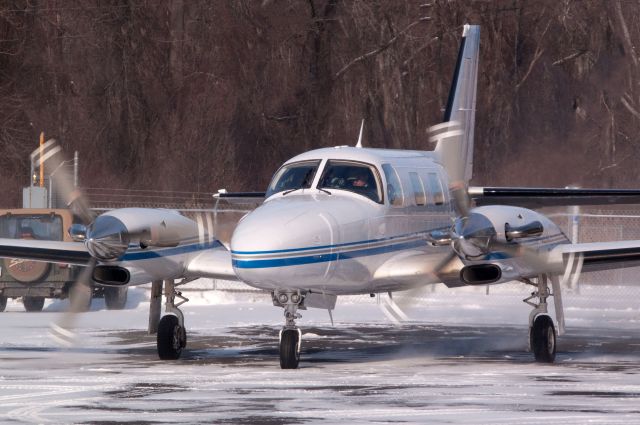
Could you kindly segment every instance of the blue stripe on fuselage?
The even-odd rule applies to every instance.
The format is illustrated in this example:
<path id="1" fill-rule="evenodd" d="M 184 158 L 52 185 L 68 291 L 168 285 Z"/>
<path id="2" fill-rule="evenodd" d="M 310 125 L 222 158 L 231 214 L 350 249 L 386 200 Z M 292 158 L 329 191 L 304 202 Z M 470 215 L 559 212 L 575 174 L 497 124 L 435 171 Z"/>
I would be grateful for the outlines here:
<path id="1" fill-rule="evenodd" d="M 291 257 L 256 260 L 243 260 L 233 259 L 232 263 L 234 267 L 244 269 L 282 267 L 309 264 L 350 259 L 367 256 L 375 255 L 426 246 L 425 240 L 420 239 L 411 241 L 377 247 L 351 251 L 299 257 Z"/>
<path id="2" fill-rule="evenodd" d="M 445 226 L 447 227 L 442 227 L 399 235 L 376 239 L 330 245 L 326 245 L 309 247 L 303 247 L 286 249 L 276 250 L 254 251 L 245 251 L 231 250 L 231 253 L 237 255 L 252 255 L 275 254 L 298 252 L 331 248 L 339 248 L 359 245 L 362 244 L 371 244 L 380 242 L 396 240 L 402 238 L 424 235 L 435 230 L 442 230 L 447 229 L 451 226 Z"/>

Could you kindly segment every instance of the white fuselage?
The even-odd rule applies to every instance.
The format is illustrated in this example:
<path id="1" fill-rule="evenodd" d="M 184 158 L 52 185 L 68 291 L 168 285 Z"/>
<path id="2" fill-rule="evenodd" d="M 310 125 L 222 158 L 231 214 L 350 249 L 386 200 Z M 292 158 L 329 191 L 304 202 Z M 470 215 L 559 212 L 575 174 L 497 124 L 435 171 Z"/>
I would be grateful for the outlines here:
<path id="1" fill-rule="evenodd" d="M 427 244 L 426 234 L 437 229 L 448 229 L 451 225 L 452 211 L 448 196 L 446 176 L 440 165 L 434 162 L 430 152 L 402 151 L 341 147 L 311 151 L 291 159 L 284 165 L 319 159 L 318 169 L 309 188 L 272 194 L 263 204 L 240 221 L 231 240 L 233 267 L 239 278 L 248 284 L 263 289 L 296 289 L 317 291 L 335 294 L 351 294 L 404 289 L 398 284 L 386 289 L 390 283 L 373 277 L 382 264 L 400 255 L 418 251 L 430 253 L 439 258 L 449 252 L 449 247 L 437 248 Z M 332 160 L 372 165 L 377 171 L 383 199 L 378 202 L 348 190 L 332 189 L 321 190 L 320 184 L 326 164 Z M 390 165 L 396 174 L 394 206 L 390 200 L 388 176 L 383 169 L 382 164 Z M 423 277 L 420 281 L 404 283 L 405 287 L 427 283 Z"/>

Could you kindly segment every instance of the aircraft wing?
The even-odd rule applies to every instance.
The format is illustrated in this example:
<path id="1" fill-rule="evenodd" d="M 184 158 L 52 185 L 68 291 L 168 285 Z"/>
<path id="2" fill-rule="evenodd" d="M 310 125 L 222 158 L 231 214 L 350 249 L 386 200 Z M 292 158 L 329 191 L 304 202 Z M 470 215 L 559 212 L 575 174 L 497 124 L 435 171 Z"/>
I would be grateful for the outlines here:
<path id="1" fill-rule="evenodd" d="M 427 253 L 420 251 L 414 251 L 404 252 L 389 259 L 378 268 L 374 274 L 374 279 L 377 289 L 384 290 L 388 286 L 390 290 L 397 290 L 398 285 L 406 285 L 406 289 L 415 286 L 416 284 L 443 283 L 449 287 L 464 286 L 459 277 L 459 271 L 464 265 L 456 254 L 451 249 L 444 249 L 437 253 Z"/>
<path id="2" fill-rule="evenodd" d="M 632 189 L 593 189 L 571 188 L 534 188 L 512 187 L 468 187 L 468 193 L 477 206 L 492 205 L 507 205 L 531 208 L 537 208 L 553 206 L 591 205 L 640 204 L 640 190 Z"/>
<path id="3" fill-rule="evenodd" d="M 451 251 L 438 255 L 418 251 L 414 251 L 395 256 L 380 266 L 374 275 L 374 280 L 378 289 L 384 291 L 386 287 L 398 289 L 398 285 L 404 285 L 408 288 L 416 285 L 416 281 L 422 284 L 443 282 L 448 287 L 466 286 L 460 279 L 460 270 L 464 265 L 458 256 Z M 550 267 L 549 271 L 553 273 L 562 273 L 568 263 L 580 264 L 580 271 L 585 272 L 598 271 L 640 266 L 640 240 L 624 241 L 568 244 L 558 245 L 549 252 Z"/>
<path id="4" fill-rule="evenodd" d="M 622 268 L 640 266 L 640 240 L 633 240 L 631 241 L 597 242 L 593 243 L 584 243 L 560 245 L 554 248 L 551 252 L 551 256 L 562 256 L 565 264 L 573 253 L 575 259 L 582 258 L 582 271 L 587 272 Z"/>
<path id="5" fill-rule="evenodd" d="M 86 266 L 89 262 L 91 257 L 84 244 L 77 242 L 47 241 L 43 240 L 21 239 L 8 239 L 0 238 L 0 258 L 16 258 L 30 260 L 49 262 L 64 263 L 73 265 Z"/>
<path id="6" fill-rule="evenodd" d="M 222 245 L 216 248 L 207 250 L 202 252 L 196 256 L 187 264 L 186 270 L 187 276 L 198 277 L 206 277 L 226 280 L 239 281 L 232 267 L 231 253 Z"/>

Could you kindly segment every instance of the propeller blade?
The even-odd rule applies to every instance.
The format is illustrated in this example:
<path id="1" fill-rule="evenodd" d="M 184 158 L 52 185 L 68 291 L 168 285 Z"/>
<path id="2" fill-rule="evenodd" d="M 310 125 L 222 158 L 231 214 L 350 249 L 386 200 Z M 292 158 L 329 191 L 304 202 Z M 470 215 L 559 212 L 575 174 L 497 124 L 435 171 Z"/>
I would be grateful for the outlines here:
<path id="1" fill-rule="evenodd" d="M 406 312 L 413 307 L 414 307 L 419 299 L 423 298 L 428 284 L 424 284 L 405 291 L 399 292 L 397 297 L 394 300 L 394 310 L 398 310 L 406 317 L 410 316 Z M 457 266 L 458 255 L 452 250 L 435 265 L 433 269 L 433 274 L 437 276 L 457 274 L 457 270 L 453 263 Z"/>
<path id="2" fill-rule="evenodd" d="M 449 176 L 449 190 L 456 209 L 462 217 L 466 217 L 469 213 L 469 209 L 470 201 L 467 192 L 467 183 L 464 175 L 465 171 L 464 154 L 463 150 L 464 144 L 464 130 L 458 121 L 448 121 L 436 125 L 429 128 L 429 140 L 439 146 L 438 152 L 440 156 L 440 161 Z"/>
<path id="3" fill-rule="evenodd" d="M 44 144 L 42 148 L 38 148 L 32 152 L 31 157 L 34 165 L 44 166 L 53 184 L 55 194 L 63 198 L 67 206 L 82 220 L 83 224 L 87 225 L 91 223 L 95 217 L 94 212 L 90 209 L 87 197 L 75 186 L 73 175 L 67 166 L 67 161 L 65 161 L 62 148 L 55 139 L 50 139 Z"/>
<path id="4" fill-rule="evenodd" d="M 96 259 L 92 258 L 85 268 L 83 268 L 76 281 L 71 287 L 69 295 L 70 307 L 57 322 L 51 323 L 50 336 L 61 345 L 70 346 L 74 345 L 76 341 L 76 335 L 73 329 L 76 319 L 77 314 L 86 311 L 90 302 L 92 295 L 92 290 L 91 281 L 94 269 L 97 263 Z"/>

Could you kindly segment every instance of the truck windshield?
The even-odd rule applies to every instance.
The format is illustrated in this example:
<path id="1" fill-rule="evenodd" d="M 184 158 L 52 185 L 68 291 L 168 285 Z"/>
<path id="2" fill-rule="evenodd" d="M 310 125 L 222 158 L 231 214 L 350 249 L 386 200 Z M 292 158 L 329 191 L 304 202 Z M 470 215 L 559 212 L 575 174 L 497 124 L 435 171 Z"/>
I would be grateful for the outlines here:
<path id="1" fill-rule="evenodd" d="M 63 240 L 62 216 L 52 214 L 34 215 L 22 215 L 8 214 L 0 217 L 0 237 L 4 238 L 25 239 L 50 240 Z"/>
<path id="2" fill-rule="evenodd" d="M 288 164 L 280 168 L 273 178 L 266 194 L 267 199 L 271 195 L 288 190 L 303 189 L 310 188 L 321 160 L 316 160 L 314 161 L 305 161 Z"/>

